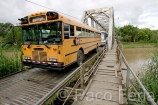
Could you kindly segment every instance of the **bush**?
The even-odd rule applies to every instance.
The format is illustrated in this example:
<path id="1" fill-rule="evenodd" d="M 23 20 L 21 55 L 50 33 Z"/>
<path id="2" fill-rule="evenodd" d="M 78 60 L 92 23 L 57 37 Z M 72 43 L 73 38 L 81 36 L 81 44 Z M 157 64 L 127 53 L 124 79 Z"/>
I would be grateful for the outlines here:
<path id="1" fill-rule="evenodd" d="M 5 53 L 1 50 L 3 49 L 0 49 L 0 77 L 10 74 L 16 72 L 23 69 L 22 68 L 21 56 L 18 55 L 19 51 L 16 50 L 16 52 L 15 50 L 11 56 L 7 56 L 3 54 Z"/>
<path id="2" fill-rule="evenodd" d="M 145 87 L 148 92 L 149 92 L 151 96 L 158 105 L 158 51 L 156 51 L 151 54 L 147 64 L 145 64 L 141 71 L 141 72 L 138 73 L 138 77 L 142 83 Z M 136 80 L 133 79 L 134 86 L 139 93 L 144 93 L 136 81 Z M 145 99 L 144 96 L 140 97 L 142 98 L 141 104 L 146 105 L 150 105 L 150 104 L 147 99 L 147 96 Z M 134 90 L 134 88 L 130 89 L 133 90 Z"/>

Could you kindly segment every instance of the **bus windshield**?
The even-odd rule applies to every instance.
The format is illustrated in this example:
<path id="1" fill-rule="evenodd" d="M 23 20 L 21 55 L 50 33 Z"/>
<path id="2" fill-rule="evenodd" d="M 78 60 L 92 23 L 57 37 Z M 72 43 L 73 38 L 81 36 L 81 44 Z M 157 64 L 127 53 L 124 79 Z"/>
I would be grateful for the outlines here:
<path id="1" fill-rule="evenodd" d="M 40 24 L 38 25 L 26 26 L 22 28 L 23 32 L 23 43 L 25 44 L 29 44 L 27 45 L 32 44 L 34 45 L 39 44 L 37 45 L 42 44 L 61 44 L 62 42 L 62 26 L 61 22 L 53 22 L 55 23 Z"/>

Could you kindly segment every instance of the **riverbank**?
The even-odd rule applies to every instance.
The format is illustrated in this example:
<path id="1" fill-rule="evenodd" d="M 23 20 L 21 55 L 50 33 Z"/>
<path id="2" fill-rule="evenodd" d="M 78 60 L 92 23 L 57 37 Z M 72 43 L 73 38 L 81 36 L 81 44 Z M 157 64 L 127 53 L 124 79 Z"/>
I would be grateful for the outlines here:
<path id="1" fill-rule="evenodd" d="M 140 80 L 145 87 L 146 89 L 149 93 L 155 102 L 158 104 L 158 93 L 157 95 L 158 91 L 158 51 L 153 51 L 149 58 L 150 59 L 138 73 L 137 71 L 137 75 Z M 137 100 L 141 100 L 140 103 L 140 105 L 151 105 L 149 101 L 147 96 L 140 93 L 143 93 L 144 93 L 142 89 L 138 83 L 133 79 L 132 82 L 133 80 L 133 87 L 131 87 L 131 90 L 137 90 L 139 93 L 137 93 L 141 96 L 137 97 L 133 97 L 133 99 Z M 132 91 L 133 93 L 136 91 Z M 133 88 L 134 87 L 136 88 Z"/>
<path id="2" fill-rule="evenodd" d="M 147 43 L 143 42 L 145 43 L 141 42 L 122 42 L 123 46 L 123 48 L 145 48 L 154 47 L 158 47 L 158 43 Z"/>

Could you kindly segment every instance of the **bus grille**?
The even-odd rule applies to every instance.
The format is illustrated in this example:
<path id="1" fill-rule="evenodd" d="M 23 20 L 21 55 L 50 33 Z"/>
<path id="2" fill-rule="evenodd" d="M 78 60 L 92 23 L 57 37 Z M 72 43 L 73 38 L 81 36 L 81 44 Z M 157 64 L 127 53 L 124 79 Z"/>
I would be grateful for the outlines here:
<path id="1" fill-rule="evenodd" d="M 39 52 L 40 57 L 40 61 L 47 61 L 47 56 L 46 52 Z"/>
<path id="2" fill-rule="evenodd" d="M 33 60 L 38 61 L 47 61 L 47 53 L 46 52 L 36 51 L 32 51 L 33 59 Z"/>

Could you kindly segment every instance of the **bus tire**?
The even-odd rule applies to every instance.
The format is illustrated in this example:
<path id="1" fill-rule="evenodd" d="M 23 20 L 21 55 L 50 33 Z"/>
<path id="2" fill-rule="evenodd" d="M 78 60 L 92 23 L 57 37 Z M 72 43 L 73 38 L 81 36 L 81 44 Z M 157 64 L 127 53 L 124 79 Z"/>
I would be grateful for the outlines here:
<path id="1" fill-rule="evenodd" d="M 78 66 L 82 65 L 80 64 L 83 63 L 84 57 L 84 55 L 82 51 L 80 50 L 79 49 L 77 56 L 77 66 Z"/>

